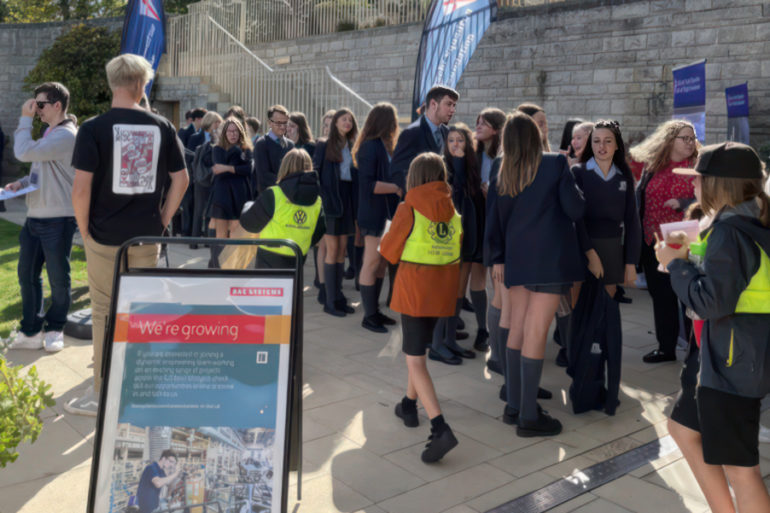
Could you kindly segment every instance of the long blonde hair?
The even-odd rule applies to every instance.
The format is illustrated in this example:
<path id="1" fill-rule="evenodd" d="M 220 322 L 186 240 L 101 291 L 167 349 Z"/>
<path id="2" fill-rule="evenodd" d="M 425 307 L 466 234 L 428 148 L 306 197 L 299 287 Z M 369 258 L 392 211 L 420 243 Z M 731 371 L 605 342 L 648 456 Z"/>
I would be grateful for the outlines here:
<path id="1" fill-rule="evenodd" d="M 441 181 L 446 182 L 447 178 L 447 173 L 443 158 L 437 154 L 430 152 L 425 152 L 418 155 L 410 164 L 406 180 L 406 187 L 407 191 L 424 184 L 434 181 Z"/>
<path id="2" fill-rule="evenodd" d="M 744 202 L 758 198 L 760 205 L 760 220 L 765 227 L 770 227 L 770 199 L 763 188 L 763 179 L 733 178 L 710 176 L 701 176 L 701 205 L 705 213 L 711 217 L 715 217 L 717 213 L 726 207 L 735 207 Z"/>
<path id="3" fill-rule="evenodd" d="M 287 153 L 283 158 L 278 172 L 276 182 L 279 183 L 284 179 L 291 175 L 299 173 L 311 172 L 313 171 L 312 160 L 308 153 L 303 149 L 294 148 Z"/>
<path id="4" fill-rule="evenodd" d="M 528 115 L 518 110 L 509 116 L 503 129 L 503 154 L 499 172 L 497 189 L 500 196 L 506 195 L 513 197 L 519 194 L 534 181 L 539 166 L 542 160 L 543 143 L 541 139 L 541 134 L 534 120 Z"/>
<path id="5" fill-rule="evenodd" d="M 695 127 L 689 121 L 678 119 L 673 119 L 665 122 L 658 126 L 652 134 L 639 144 L 633 147 L 629 151 L 632 159 L 637 162 L 644 164 L 646 171 L 654 173 L 664 168 L 671 161 L 671 152 L 676 138 L 683 128 L 691 128 L 695 134 Z M 693 162 L 697 159 L 699 149 L 699 145 L 696 140 L 696 148 L 688 161 Z"/>

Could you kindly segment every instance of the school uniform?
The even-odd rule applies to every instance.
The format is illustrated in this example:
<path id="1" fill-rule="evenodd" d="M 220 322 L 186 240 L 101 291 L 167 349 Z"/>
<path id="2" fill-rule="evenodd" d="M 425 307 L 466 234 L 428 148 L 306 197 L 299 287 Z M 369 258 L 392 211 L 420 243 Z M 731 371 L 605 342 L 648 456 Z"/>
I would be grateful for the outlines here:
<path id="1" fill-rule="evenodd" d="M 213 219 L 238 220 L 243 206 L 251 197 L 251 179 L 253 167 L 253 155 L 251 150 L 243 150 L 237 146 L 233 146 L 226 150 L 219 146 L 214 146 L 212 150 L 212 157 L 214 164 L 233 165 L 235 172 L 220 173 L 214 176 L 210 214 Z"/>
<path id="2" fill-rule="evenodd" d="M 295 148 L 298 149 L 303 149 L 308 153 L 311 158 L 313 157 L 315 152 L 316 144 L 314 141 L 309 141 L 302 144 L 295 144 Z"/>
<path id="3" fill-rule="evenodd" d="M 284 136 L 279 138 L 271 131 L 259 138 L 254 146 L 254 158 L 256 179 L 253 192 L 254 196 L 271 186 L 275 185 L 281 162 L 287 152 L 294 148 L 293 142 Z"/>
<path id="4" fill-rule="evenodd" d="M 385 182 L 389 180 L 388 174 L 391 158 L 382 140 L 378 138 L 365 141 L 360 145 L 356 157 L 358 172 L 358 202 L 359 206 L 357 218 L 359 228 L 363 236 L 372 236 L 381 237 L 388 217 L 387 197 L 391 195 L 373 193 L 377 181 Z"/>
<path id="5" fill-rule="evenodd" d="M 497 263 L 505 264 L 503 284 L 507 287 L 523 285 L 532 290 L 539 292 L 562 293 L 570 288 L 572 283 L 584 279 L 584 261 L 581 257 L 574 222 L 583 216 L 585 201 L 581 192 L 577 187 L 563 155 L 552 153 L 544 153 L 534 181 L 515 197 L 499 196 L 497 190 L 497 175 L 502 158 L 498 157 L 494 162 L 491 181 L 487 197 L 487 215 L 484 242 L 484 265 L 490 267 Z"/>
<path id="6" fill-rule="evenodd" d="M 406 178 L 410 164 L 417 155 L 426 152 L 434 152 L 441 156 L 448 132 L 448 128 L 444 125 L 435 126 L 423 115 L 400 133 L 393 155 L 389 172 L 389 182 L 397 184 L 401 189 L 405 191 Z M 397 195 L 393 195 L 389 200 L 392 213 L 399 202 Z"/>
<path id="7" fill-rule="evenodd" d="M 358 170 L 353 164 L 348 145 L 342 151 L 343 162 L 332 162 L 326 159 L 327 140 L 317 142 L 316 150 L 313 160 L 313 168 L 318 173 L 320 185 L 320 192 L 326 217 L 327 235 L 355 235 L 355 223 L 358 201 L 356 192 L 358 187 Z"/>
<path id="8" fill-rule="evenodd" d="M 613 284 L 623 283 L 625 276 L 625 265 L 634 265 L 638 262 L 641 249 L 641 228 L 635 198 L 633 176 L 627 176 L 613 164 L 606 178 L 593 157 L 586 162 L 572 168 L 576 183 L 586 198 L 585 214 L 576 224 L 581 251 L 585 253 L 593 248 L 599 256 L 604 270 L 602 283 Z"/>

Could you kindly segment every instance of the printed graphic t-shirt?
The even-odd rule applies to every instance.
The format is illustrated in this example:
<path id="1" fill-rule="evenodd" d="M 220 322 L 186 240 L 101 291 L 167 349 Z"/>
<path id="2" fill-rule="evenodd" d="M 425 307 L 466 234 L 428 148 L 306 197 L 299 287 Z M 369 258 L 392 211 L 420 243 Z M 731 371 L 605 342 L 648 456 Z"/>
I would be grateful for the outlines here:
<path id="1" fill-rule="evenodd" d="M 146 111 L 131 109 L 114 108 L 106 113 L 83 123 L 78 132 L 73 155 L 72 164 L 75 169 L 93 173 L 89 223 L 89 232 L 96 242 L 107 245 L 120 245 L 128 239 L 138 236 L 158 236 L 162 234 L 163 228 L 161 221 L 160 206 L 163 189 L 167 186 L 168 174 L 185 168 L 184 154 L 174 126 L 166 119 Z"/>

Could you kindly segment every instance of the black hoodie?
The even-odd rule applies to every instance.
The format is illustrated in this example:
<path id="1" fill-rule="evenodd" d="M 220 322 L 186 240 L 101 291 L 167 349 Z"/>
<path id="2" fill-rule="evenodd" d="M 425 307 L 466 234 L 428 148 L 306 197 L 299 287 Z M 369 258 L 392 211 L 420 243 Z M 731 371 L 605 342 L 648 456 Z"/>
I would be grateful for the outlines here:
<path id="1" fill-rule="evenodd" d="M 318 176 L 315 172 L 292 174 L 285 178 L 277 185 L 293 204 L 305 206 L 313 205 L 319 196 Z M 240 218 L 240 222 L 244 229 L 253 233 L 260 233 L 273 217 L 275 208 L 275 199 L 272 189 L 268 188 L 259 195 L 256 201 L 247 203 L 244 207 Z M 311 246 L 315 245 L 325 233 L 325 218 L 322 210 L 319 216 L 311 242 Z"/>

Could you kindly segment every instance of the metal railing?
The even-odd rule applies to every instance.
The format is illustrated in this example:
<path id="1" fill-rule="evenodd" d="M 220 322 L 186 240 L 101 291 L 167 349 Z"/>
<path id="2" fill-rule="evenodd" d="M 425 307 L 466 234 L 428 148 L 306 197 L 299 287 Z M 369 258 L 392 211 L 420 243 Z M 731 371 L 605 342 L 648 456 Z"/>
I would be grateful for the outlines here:
<path id="1" fill-rule="evenodd" d="M 262 119 L 271 105 L 282 104 L 292 111 L 297 110 L 305 113 L 315 133 L 320 134 L 320 126 L 323 115 L 329 109 L 349 107 L 361 125 L 372 106 L 333 75 L 328 68 L 275 71 L 257 56 L 216 20 L 206 14 L 192 13 L 169 20 L 167 36 L 168 52 L 161 64 L 160 75 L 203 77 L 220 92 L 230 96 L 231 103 L 241 105 L 246 112 Z"/>

